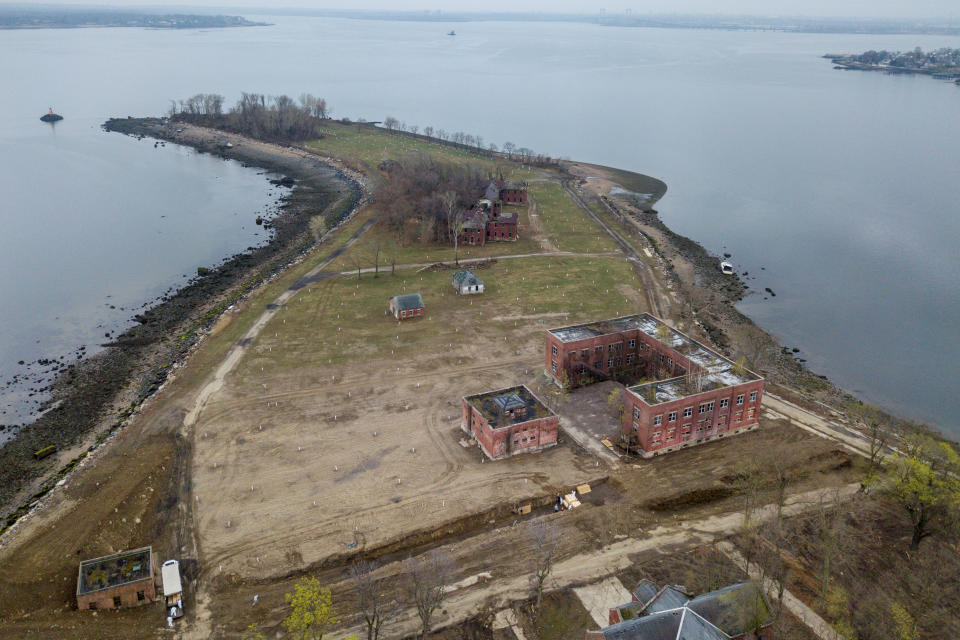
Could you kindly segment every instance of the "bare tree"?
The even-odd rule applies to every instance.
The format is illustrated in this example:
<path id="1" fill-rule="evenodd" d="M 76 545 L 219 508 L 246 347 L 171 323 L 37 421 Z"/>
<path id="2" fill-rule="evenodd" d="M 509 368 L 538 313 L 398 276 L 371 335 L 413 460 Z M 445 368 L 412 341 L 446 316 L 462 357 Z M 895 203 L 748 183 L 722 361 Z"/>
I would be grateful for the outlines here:
<path id="1" fill-rule="evenodd" d="M 424 135 L 428 137 L 433 137 L 434 135 L 434 129 L 432 126 L 428 126 L 424 128 Z"/>
<path id="2" fill-rule="evenodd" d="M 459 205 L 459 197 L 456 192 L 451 190 L 446 192 L 441 195 L 441 202 L 446 220 L 448 236 L 453 243 L 455 252 L 455 264 L 459 265 L 459 239 L 467 220 L 466 211 Z"/>
<path id="3" fill-rule="evenodd" d="M 438 550 L 434 550 L 424 555 L 409 559 L 404 564 L 404 575 L 400 586 L 401 599 L 415 607 L 422 626 L 421 637 L 426 637 L 430 631 L 434 614 L 441 605 L 446 595 L 446 590 L 453 572 L 453 563 L 446 554 Z"/>
<path id="4" fill-rule="evenodd" d="M 389 598 L 384 595 L 384 580 L 375 576 L 377 566 L 373 563 L 357 558 L 350 567 L 351 577 L 358 594 L 358 606 L 367 628 L 367 640 L 377 640 L 386 616 L 394 607 Z"/>
<path id="5" fill-rule="evenodd" d="M 536 598 L 536 608 L 539 609 L 542 603 L 542 599 L 544 584 L 551 572 L 559 550 L 561 536 L 559 528 L 553 521 L 546 519 L 532 521 L 529 526 L 531 543 L 535 562 L 534 572 L 530 579 Z"/>
<path id="6" fill-rule="evenodd" d="M 383 122 L 384 127 L 389 131 L 392 132 L 397 129 L 400 123 L 397 119 L 391 116 L 387 116 Z"/>
<path id="7" fill-rule="evenodd" d="M 356 267 L 358 280 L 358 282 L 361 278 L 362 262 L 361 257 L 358 252 L 353 252 L 349 254 L 349 259 L 351 264 Z"/>
<path id="8" fill-rule="evenodd" d="M 741 494 L 742 500 L 743 516 L 740 533 L 742 542 L 741 546 L 745 563 L 744 571 L 749 574 L 749 570 L 756 550 L 755 538 L 756 532 L 756 524 L 754 520 L 755 511 L 760 505 L 762 491 L 765 484 L 761 470 L 757 465 L 746 468 L 740 475 L 736 484 Z"/>
<path id="9" fill-rule="evenodd" d="M 820 600 L 823 604 L 829 592 L 835 560 L 839 558 L 842 553 L 845 539 L 845 525 L 843 504 L 838 491 L 820 495 L 817 510 L 815 514 L 815 524 L 819 534 L 815 540 L 820 561 L 818 573 L 818 578 L 820 585 Z"/>
<path id="10" fill-rule="evenodd" d="M 869 449 L 868 468 L 865 476 L 861 483 L 861 489 L 864 490 L 874 483 L 878 472 L 882 469 L 884 453 L 889 435 L 887 431 L 880 426 L 879 422 L 875 421 L 871 421 L 869 432 Z"/>
<path id="11" fill-rule="evenodd" d="M 383 247 L 383 242 L 379 237 L 375 237 L 370 249 L 371 257 L 374 263 L 374 278 L 379 278 L 379 257 Z"/>

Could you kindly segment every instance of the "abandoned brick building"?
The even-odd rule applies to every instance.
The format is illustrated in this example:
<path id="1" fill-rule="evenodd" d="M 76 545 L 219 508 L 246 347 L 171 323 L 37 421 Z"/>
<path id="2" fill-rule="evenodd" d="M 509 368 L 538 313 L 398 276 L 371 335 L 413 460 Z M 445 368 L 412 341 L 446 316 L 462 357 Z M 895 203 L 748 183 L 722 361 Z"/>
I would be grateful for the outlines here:
<path id="1" fill-rule="evenodd" d="M 397 320 L 410 319 L 423 316 L 425 308 L 421 295 L 417 293 L 393 296 L 389 303 L 389 311 Z"/>
<path id="2" fill-rule="evenodd" d="M 483 245 L 491 241 L 514 241 L 518 239 L 518 225 L 519 217 L 516 212 L 503 213 L 498 203 L 492 203 L 488 200 L 481 200 L 474 208 L 465 213 L 465 219 L 460 236 L 460 244 Z"/>
<path id="3" fill-rule="evenodd" d="M 644 381 L 625 388 L 620 444 L 647 457 L 757 428 L 764 380 L 740 364 L 734 363 L 647 313 L 548 330 L 546 337 L 546 370 L 557 384 L 575 387 L 601 380 Z"/>
<path id="4" fill-rule="evenodd" d="M 484 198 L 493 202 L 500 201 L 505 204 L 516 205 L 525 205 L 527 201 L 527 196 L 526 192 L 527 186 L 525 182 L 519 182 L 499 180 L 494 180 L 489 184 L 485 193 Z"/>
<path id="5" fill-rule="evenodd" d="M 762 590 L 753 583 L 747 582 L 731 585 L 693 598 L 682 587 L 668 586 L 659 589 L 648 580 L 643 580 L 633 592 L 631 602 L 619 605 L 609 611 L 609 626 L 586 634 L 586 640 L 656 640 L 679 638 L 693 640 L 772 640 L 771 627 L 773 620 L 772 609 Z"/>
<path id="6" fill-rule="evenodd" d="M 463 397 L 461 428 L 475 439 L 485 454 L 493 460 L 521 453 L 531 452 L 555 445 L 558 438 L 559 417 L 547 407 L 524 386 L 518 386 Z"/>
<path id="7" fill-rule="evenodd" d="M 151 546 L 84 561 L 80 565 L 78 575 L 76 596 L 78 609 L 85 610 L 113 609 L 150 603 L 156 598 L 155 571 Z"/>

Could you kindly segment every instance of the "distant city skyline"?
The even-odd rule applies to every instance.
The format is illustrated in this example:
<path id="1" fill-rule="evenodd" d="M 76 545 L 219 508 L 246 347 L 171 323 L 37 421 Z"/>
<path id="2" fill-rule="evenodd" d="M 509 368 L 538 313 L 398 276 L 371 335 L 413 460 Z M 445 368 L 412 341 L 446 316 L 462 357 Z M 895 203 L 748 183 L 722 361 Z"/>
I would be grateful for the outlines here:
<path id="1" fill-rule="evenodd" d="M 182 0 L 167 4 L 152 0 L 118 0 L 100 3 L 89 0 L 22 0 L 12 3 L 0 3 L 0 7 L 11 5 L 27 6 L 76 5 L 89 7 L 100 6 L 115 8 L 148 8 L 174 12 L 189 9 L 220 8 L 233 11 L 281 9 L 316 9 L 390 11 L 505 12 L 531 12 L 596 14 L 600 12 L 644 14 L 695 14 L 714 15 L 733 14 L 767 16 L 891 18 L 953 18 L 959 11 L 955 0 L 847 0 L 841 3 L 831 0 L 730 0 L 720 3 L 710 0 L 647 0 L 640 2 L 625 0 L 601 0 L 600 7 L 594 0 L 485 0 L 481 3 L 474 0 L 276 0 Z"/>

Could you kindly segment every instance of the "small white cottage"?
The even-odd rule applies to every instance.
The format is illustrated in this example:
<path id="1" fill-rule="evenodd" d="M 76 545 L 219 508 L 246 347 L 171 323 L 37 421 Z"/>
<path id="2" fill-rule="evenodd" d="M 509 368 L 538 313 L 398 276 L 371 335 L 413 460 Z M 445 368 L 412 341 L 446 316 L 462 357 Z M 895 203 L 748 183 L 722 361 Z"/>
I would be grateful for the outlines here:
<path id="1" fill-rule="evenodd" d="M 478 278 L 470 270 L 461 270 L 454 273 L 452 277 L 452 284 L 455 290 L 461 295 L 476 294 L 483 293 L 484 289 L 484 282 Z"/>

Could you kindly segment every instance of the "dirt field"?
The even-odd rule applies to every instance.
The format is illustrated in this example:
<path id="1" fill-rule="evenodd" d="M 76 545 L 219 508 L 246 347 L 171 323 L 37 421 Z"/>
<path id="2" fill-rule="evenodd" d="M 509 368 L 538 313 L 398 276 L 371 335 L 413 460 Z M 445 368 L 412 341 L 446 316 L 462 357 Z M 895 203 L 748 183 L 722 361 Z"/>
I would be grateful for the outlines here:
<path id="1" fill-rule="evenodd" d="M 551 450 L 495 462 L 485 460 L 459 429 L 460 401 L 464 395 L 520 383 L 537 386 L 542 375 L 543 327 L 564 322 L 549 311 L 555 304 L 546 293 L 519 305 L 510 280 L 518 265 L 504 263 L 480 272 L 491 283 L 483 297 L 458 298 L 449 285 L 449 272 L 403 272 L 377 279 L 342 276 L 303 289 L 276 315 L 216 395 L 207 404 L 194 428 L 195 446 L 193 486 L 203 566 L 245 578 L 278 576 L 355 552 L 355 545 L 377 548 L 497 507 L 510 507 L 535 496 L 555 495 L 561 490 L 606 474 L 609 470 L 567 442 Z M 405 290 L 421 290 L 429 309 L 425 318 L 400 324 L 384 313 L 389 292 Z M 575 261 L 531 259 L 520 282 L 540 271 L 544 291 L 567 279 L 561 268 Z M 590 314 L 609 300 L 629 308 L 629 300 L 612 287 L 583 313 Z M 578 259 L 605 277 L 620 266 L 597 260 Z M 520 322 L 514 309 L 528 307 L 531 313 Z M 577 278 L 559 297 L 577 293 Z M 592 289 L 597 277 L 579 280 Z"/>

